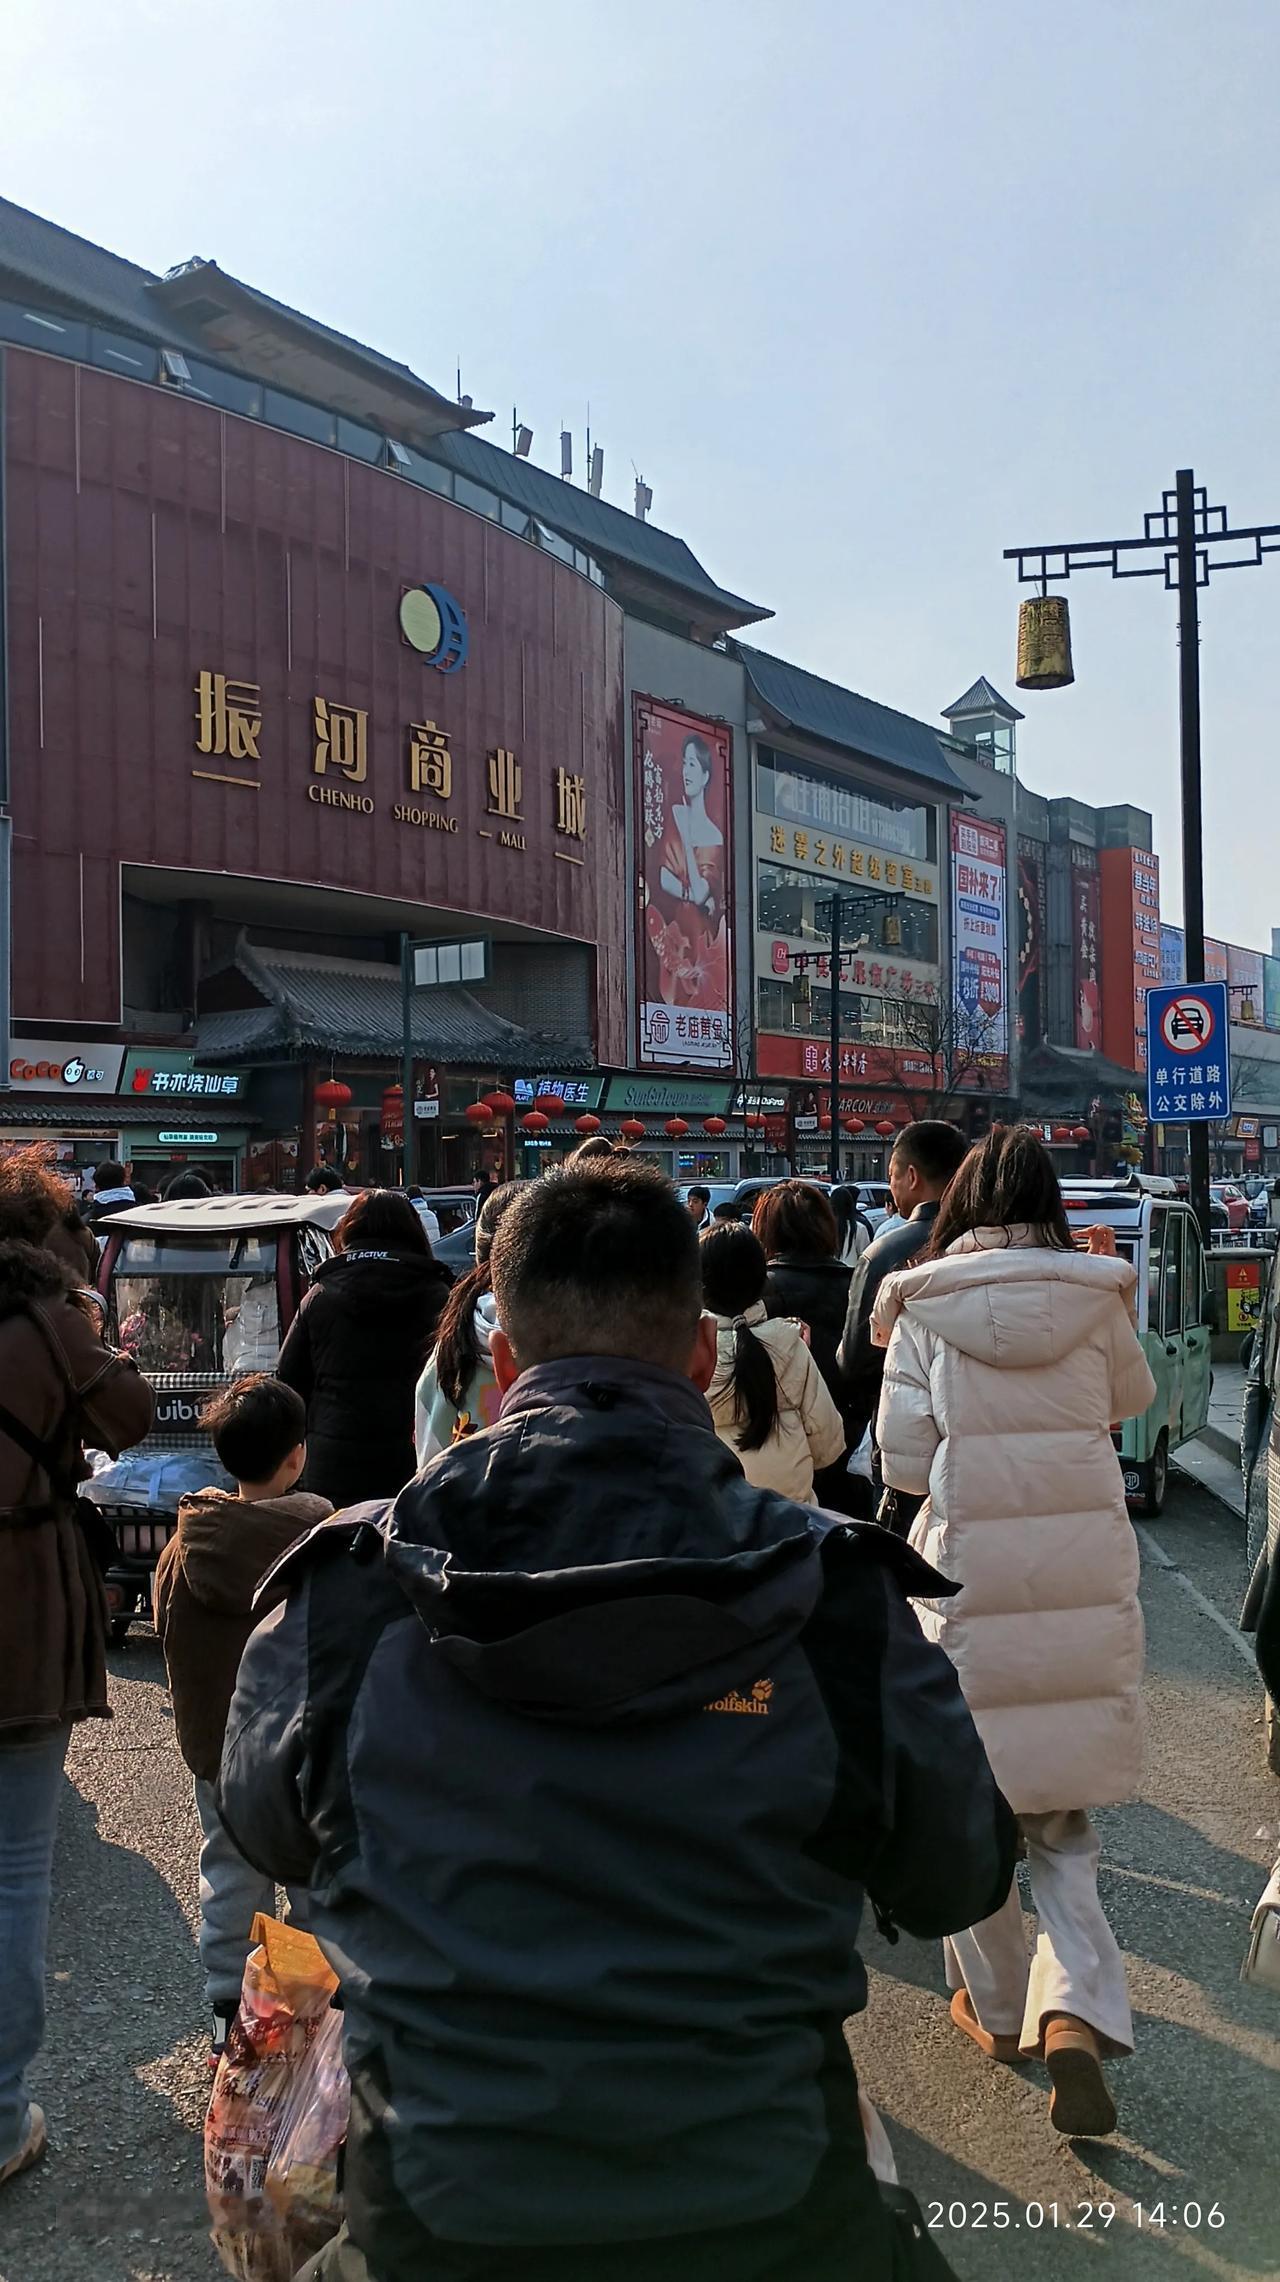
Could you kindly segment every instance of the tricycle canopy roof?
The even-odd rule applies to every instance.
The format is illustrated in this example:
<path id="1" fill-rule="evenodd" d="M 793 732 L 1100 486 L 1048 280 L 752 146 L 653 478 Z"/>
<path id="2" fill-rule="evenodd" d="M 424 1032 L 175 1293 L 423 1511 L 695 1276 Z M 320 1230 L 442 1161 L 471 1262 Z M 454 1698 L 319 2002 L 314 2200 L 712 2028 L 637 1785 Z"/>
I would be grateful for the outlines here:
<path id="1" fill-rule="evenodd" d="M 353 1200 L 354 1192 L 342 1190 L 311 1195 L 272 1192 L 201 1197 L 137 1206 L 111 1215 L 100 1229 L 105 1236 L 115 1233 L 194 1235 L 231 1234 L 310 1223 L 330 1230 L 340 1221 Z"/>

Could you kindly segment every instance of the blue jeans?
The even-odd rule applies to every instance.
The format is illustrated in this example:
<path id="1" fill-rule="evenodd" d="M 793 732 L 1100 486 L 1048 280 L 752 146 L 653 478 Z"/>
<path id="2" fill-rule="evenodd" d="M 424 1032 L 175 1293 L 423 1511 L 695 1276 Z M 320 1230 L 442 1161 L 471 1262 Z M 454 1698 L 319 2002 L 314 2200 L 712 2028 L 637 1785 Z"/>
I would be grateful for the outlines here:
<path id="1" fill-rule="evenodd" d="M 53 1861 L 62 1773 L 70 1734 L 69 1722 L 41 1732 L 34 1741 L 9 1742 L 0 1730 L 0 2166 L 18 2152 L 26 2136 L 29 2104 L 25 2073 L 42 2045 L 45 2017 L 45 1969 Z"/>

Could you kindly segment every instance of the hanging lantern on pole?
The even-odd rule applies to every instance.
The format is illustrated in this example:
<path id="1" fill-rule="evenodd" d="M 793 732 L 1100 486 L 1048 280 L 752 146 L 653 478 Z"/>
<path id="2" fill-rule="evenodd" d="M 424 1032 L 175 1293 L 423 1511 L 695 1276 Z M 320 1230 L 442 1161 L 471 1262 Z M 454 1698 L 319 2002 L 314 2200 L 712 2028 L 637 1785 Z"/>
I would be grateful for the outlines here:
<path id="1" fill-rule="evenodd" d="M 600 1128 L 601 1120 L 592 1113 L 584 1113 L 575 1120 L 574 1130 L 585 1137 L 593 1136 Z"/>
<path id="2" fill-rule="evenodd" d="M 533 1109 L 548 1119 L 563 1116 L 565 1104 L 562 1096 L 549 1091 L 540 1094 L 535 1098 Z"/>
<path id="3" fill-rule="evenodd" d="M 1090 1128 L 1084 1124 L 1078 1124 L 1072 1130 L 1072 1138 L 1078 1143 L 1084 1144 L 1092 1139 Z"/>
<path id="4" fill-rule="evenodd" d="M 887 1138 L 893 1135 L 896 1129 L 893 1120 L 886 1118 L 876 1121 L 874 1129 L 877 1134 L 883 1138 Z"/>
<path id="5" fill-rule="evenodd" d="M 330 1110 L 349 1104 L 353 1097 L 351 1088 L 343 1082 L 331 1077 L 315 1087 L 314 1098 L 316 1104 Z"/>
<path id="6" fill-rule="evenodd" d="M 521 1129 L 530 1134 L 540 1134 L 546 1130 L 551 1121 L 547 1114 L 535 1108 L 526 1113 L 520 1120 Z"/>
<path id="7" fill-rule="evenodd" d="M 1057 689 L 1071 684 L 1075 679 L 1072 661 L 1068 602 L 1065 596 L 1045 594 L 1022 601 L 1019 609 L 1016 680 L 1018 688 L 1033 690 Z"/>
<path id="8" fill-rule="evenodd" d="M 744 1126 L 751 1131 L 759 1131 L 765 1128 L 767 1120 L 765 1115 L 762 1111 L 746 1112 L 744 1119 Z"/>
<path id="9" fill-rule="evenodd" d="M 644 1138 L 646 1129 L 642 1121 L 634 1116 L 622 1121 L 619 1131 L 625 1138 L 632 1141 L 637 1141 Z"/>
<path id="10" fill-rule="evenodd" d="M 517 1106 L 513 1096 L 503 1090 L 497 1090 L 485 1097 L 489 1108 L 495 1118 L 504 1118 L 511 1115 Z"/>
<path id="11" fill-rule="evenodd" d="M 686 1136 L 690 1130 L 688 1123 L 682 1118 L 678 1116 L 673 1116 L 665 1122 L 664 1129 L 668 1136 L 674 1140 L 678 1140 Z"/>
<path id="12" fill-rule="evenodd" d="M 819 1130 L 823 1133 L 831 1133 L 833 1120 L 830 1112 L 823 1112 L 818 1117 L 817 1121 Z"/>
<path id="13" fill-rule="evenodd" d="M 466 1107 L 465 1114 L 469 1121 L 478 1126 L 492 1123 L 493 1114 L 491 1104 L 487 1101 L 477 1101 Z"/>
<path id="14" fill-rule="evenodd" d="M 709 1136 L 716 1138 L 724 1134 L 727 1129 L 727 1122 L 723 1117 L 711 1116 L 703 1119 L 703 1131 Z"/>
<path id="15" fill-rule="evenodd" d="M 842 1117 L 841 1123 L 845 1132 L 853 1136 L 860 1134 L 865 1130 L 865 1121 L 854 1113 Z"/>

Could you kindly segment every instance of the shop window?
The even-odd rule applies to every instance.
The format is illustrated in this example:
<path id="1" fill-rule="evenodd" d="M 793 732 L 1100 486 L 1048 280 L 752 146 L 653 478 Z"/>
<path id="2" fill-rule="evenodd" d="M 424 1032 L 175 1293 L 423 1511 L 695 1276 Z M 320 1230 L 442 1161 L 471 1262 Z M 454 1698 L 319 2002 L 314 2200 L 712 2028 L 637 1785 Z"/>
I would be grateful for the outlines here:
<path id="1" fill-rule="evenodd" d="M 197 359 L 188 359 L 189 381 L 183 385 L 185 392 L 197 395 L 221 409 L 254 419 L 263 417 L 263 389 L 260 384 L 242 375 Z"/>
<path id="2" fill-rule="evenodd" d="M 336 439 L 336 415 L 306 401 L 269 387 L 264 394 L 262 417 L 267 423 L 317 443 L 332 446 Z"/>
<path id="3" fill-rule="evenodd" d="M 102 369 L 155 384 L 159 371 L 159 353 L 155 346 L 96 326 L 90 332 L 90 357 L 92 362 Z"/>
<path id="4" fill-rule="evenodd" d="M 85 362 L 89 361 L 90 330 L 87 324 L 55 313 L 30 309 L 21 304 L 0 303 L 0 336 L 26 345 Z"/>
<path id="5" fill-rule="evenodd" d="M 766 862 L 758 865 L 757 924 L 762 931 L 784 935 L 819 949 L 830 944 L 828 905 L 837 885 L 845 893 L 861 893 L 846 882 L 828 881 L 815 874 Z M 938 914 L 935 906 L 906 896 L 880 908 L 867 896 L 858 929 L 869 937 L 866 955 L 881 951 L 932 966 L 938 961 Z"/>
<path id="6" fill-rule="evenodd" d="M 454 474 L 454 498 L 456 503 L 490 519 L 497 520 L 500 512 L 500 502 L 497 494 L 463 476 Z"/>
<path id="7" fill-rule="evenodd" d="M 369 464 L 378 464 L 384 453 L 384 439 L 377 431 L 339 415 L 337 421 L 337 447 L 346 455 Z"/>

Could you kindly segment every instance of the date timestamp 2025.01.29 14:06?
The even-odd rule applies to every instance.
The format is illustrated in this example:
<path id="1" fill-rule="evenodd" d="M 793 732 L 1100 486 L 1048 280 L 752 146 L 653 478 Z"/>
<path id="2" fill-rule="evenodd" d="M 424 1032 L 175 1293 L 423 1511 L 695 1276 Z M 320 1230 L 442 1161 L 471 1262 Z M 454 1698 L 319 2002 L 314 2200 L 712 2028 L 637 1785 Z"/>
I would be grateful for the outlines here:
<path id="1" fill-rule="evenodd" d="M 1220 2229 L 1226 2226 L 1226 2215 L 1218 2202 L 1205 2205 L 1197 2201 L 1134 2203 L 1122 2207 L 1111 2201 L 1064 2203 L 1055 2201 L 1018 2204 L 997 2200 L 989 2202 L 928 2202 L 925 2207 L 926 2224 L 932 2230 L 1048 2230 L 1106 2231 L 1118 2218 L 1142 2231 Z"/>

